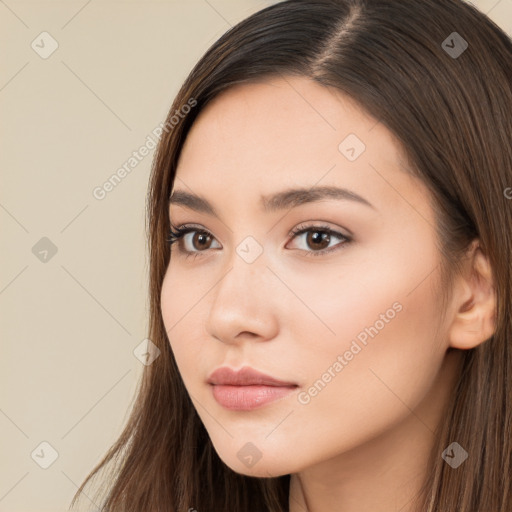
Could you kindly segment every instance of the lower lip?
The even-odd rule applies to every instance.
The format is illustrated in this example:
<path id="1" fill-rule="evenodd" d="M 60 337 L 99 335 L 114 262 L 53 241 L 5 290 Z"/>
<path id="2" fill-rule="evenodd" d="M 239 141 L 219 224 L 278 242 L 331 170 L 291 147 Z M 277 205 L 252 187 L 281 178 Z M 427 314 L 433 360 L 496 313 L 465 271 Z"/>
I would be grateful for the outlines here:
<path id="1" fill-rule="evenodd" d="M 212 389 L 213 395 L 217 402 L 224 407 L 231 410 L 244 411 L 255 409 L 284 397 L 296 389 L 298 386 L 279 387 L 275 386 L 261 385 L 232 386 L 228 385 L 211 385 Z"/>

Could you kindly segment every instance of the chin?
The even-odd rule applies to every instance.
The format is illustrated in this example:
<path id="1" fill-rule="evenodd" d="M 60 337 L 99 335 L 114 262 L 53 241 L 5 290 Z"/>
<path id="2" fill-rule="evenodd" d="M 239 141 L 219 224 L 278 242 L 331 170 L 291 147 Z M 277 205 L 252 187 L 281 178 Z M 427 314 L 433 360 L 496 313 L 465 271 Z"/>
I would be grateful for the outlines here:
<path id="1" fill-rule="evenodd" d="M 247 476 L 261 478 L 274 478 L 289 474 L 294 471 L 293 467 L 290 465 L 290 461 L 288 457 L 283 457 L 279 461 L 273 456 L 266 458 L 263 453 L 257 461 L 254 455 L 252 462 L 249 456 L 245 456 L 243 449 L 234 453 L 230 453 L 227 457 L 225 453 L 218 453 L 223 463 L 236 473 Z"/>

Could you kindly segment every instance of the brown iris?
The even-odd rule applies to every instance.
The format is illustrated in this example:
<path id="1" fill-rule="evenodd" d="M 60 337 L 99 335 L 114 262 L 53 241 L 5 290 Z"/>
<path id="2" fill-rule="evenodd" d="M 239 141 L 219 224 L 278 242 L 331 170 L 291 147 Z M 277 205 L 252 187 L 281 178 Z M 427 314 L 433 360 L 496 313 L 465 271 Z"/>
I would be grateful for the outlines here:
<path id="1" fill-rule="evenodd" d="M 195 250 L 200 250 L 209 248 L 210 243 L 211 245 L 212 238 L 209 234 L 201 232 L 195 232 L 192 239 L 192 244 Z M 199 241 L 198 245 L 196 245 L 196 241 Z"/>
<path id="2" fill-rule="evenodd" d="M 310 247 L 315 248 L 322 250 L 328 246 L 330 242 L 330 234 L 328 233 L 317 230 L 318 231 L 310 231 L 307 236 L 307 243 Z M 320 244 L 321 246 L 317 245 Z"/>

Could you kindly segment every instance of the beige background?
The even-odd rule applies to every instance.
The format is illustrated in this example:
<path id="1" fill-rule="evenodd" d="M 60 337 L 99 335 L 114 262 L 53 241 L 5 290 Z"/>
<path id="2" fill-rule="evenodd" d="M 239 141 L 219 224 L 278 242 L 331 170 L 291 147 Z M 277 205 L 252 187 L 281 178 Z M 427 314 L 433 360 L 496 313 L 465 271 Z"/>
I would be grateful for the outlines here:
<path id="1" fill-rule="evenodd" d="M 1 171 L 0 210 L 2 263 L 0 277 L 1 335 L 2 339 L 0 411 L 0 512 L 65 511 L 82 478 L 99 460 L 121 431 L 144 364 L 132 353 L 147 336 L 147 266 L 144 229 L 144 205 L 153 150 L 102 200 L 93 195 L 132 155 L 163 120 L 182 81 L 207 47 L 233 24 L 273 2 L 252 0 L 114 1 L 99 0 L 43 2 L 0 0 L 0 31 L 2 55 L 0 70 L 0 167 Z M 512 35 L 512 0 L 481 0 L 473 3 Z M 40 443 L 48 442 L 59 455 L 46 470 L 39 466 L 52 462 L 52 448 Z M 93 504 L 84 496 L 82 510 L 96 510 Z M 58 42 L 58 49 L 47 58 L 43 57 Z M 49 243 L 58 251 L 53 255 Z"/>

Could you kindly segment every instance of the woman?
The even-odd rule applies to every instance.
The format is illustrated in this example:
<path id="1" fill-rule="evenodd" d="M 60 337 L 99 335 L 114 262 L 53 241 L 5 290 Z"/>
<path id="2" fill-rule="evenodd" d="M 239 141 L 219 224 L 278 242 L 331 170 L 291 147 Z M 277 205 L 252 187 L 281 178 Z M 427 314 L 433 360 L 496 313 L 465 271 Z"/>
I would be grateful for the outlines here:
<path id="1" fill-rule="evenodd" d="M 512 280 L 509 256 L 512 250 L 512 44 L 508 36 L 472 5 L 456 0 L 289 0 L 263 9 L 232 28 L 209 49 L 189 75 L 173 103 L 155 159 L 148 197 L 151 319 L 149 337 L 162 354 L 147 366 L 131 417 L 121 437 L 80 487 L 74 502 L 91 477 L 114 461 L 103 511 L 255 511 L 504 512 L 512 510 L 511 472 L 512 392 Z"/>

